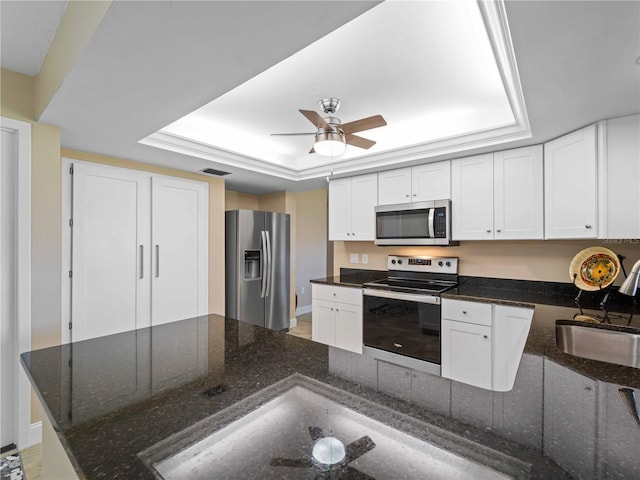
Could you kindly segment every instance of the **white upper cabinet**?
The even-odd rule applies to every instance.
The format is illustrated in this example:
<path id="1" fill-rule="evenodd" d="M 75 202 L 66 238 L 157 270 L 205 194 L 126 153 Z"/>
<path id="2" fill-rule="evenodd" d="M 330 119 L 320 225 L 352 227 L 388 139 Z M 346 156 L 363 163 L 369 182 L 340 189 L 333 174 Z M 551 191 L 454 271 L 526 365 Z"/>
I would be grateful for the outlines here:
<path id="1" fill-rule="evenodd" d="M 544 177 L 545 225 L 545 238 L 550 239 L 596 238 L 598 233 L 596 216 L 598 199 L 597 190 L 597 146 L 597 125 L 592 125 L 544 144 Z"/>
<path id="2" fill-rule="evenodd" d="M 494 153 L 494 239 L 543 239 L 544 218 L 543 205 L 543 149 L 541 145 L 528 147 Z"/>
<path id="3" fill-rule="evenodd" d="M 375 239 L 375 207 L 377 203 L 377 173 L 333 180 L 329 184 L 329 241 L 343 240 L 371 241 Z"/>
<path id="4" fill-rule="evenodd" d="M 451 192 L 451 161 L 440 161 L 413 167 L 387 171 L 378 173 L 378 205 L 384 205 L 425 201 L 434 200 L 449 199 Z"/>
<path id="5" fill-rule="evenodd" d="M 602 141 L 602 145 L 599 150 L 598 167 L 598 174 L 600 195 L 599 216 L 599 233 L 601 238 L 619 239 L 640 238 L 640 176 L 640 115 L 632 115 L 608 120 L 598 125 L 602 128 L 598 139 Z"/>
<path id="6" fill-rule="evenodd" d="M 493 153 L 453 160 L 451 168 L 452 232 L 452 240 L 476 240 L 493 239 Z"/>
<path id="7" fill-rule="evenodd" d="M 452 160 L 452 227 L 454 240 L 517 239 L 543 239 L 543 162 L 541 146 L 534 146 Z"/>
<path id="8" fill-rule="evenodd" d="M 378 199 L 379 205 L 387 205 L 392 204 L 407 203 L 411 202 L 411 168 L 404 168 L 394 170 L 379 172 L 378 177 Z"/>

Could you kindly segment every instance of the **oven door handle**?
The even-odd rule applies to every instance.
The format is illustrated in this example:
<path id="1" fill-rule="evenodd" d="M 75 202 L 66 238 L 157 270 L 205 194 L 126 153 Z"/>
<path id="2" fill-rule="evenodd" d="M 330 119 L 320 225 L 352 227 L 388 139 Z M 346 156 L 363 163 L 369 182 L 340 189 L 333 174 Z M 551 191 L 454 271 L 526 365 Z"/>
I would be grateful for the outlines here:
<path id="1" fill-rule="evenodd" d="M 363 291 L 363 295 L 368 296 L 408 301 L 429 304 L 440 305 L 441 301 L 440 296 L 408 293 L 392 291 L 364 288 Z"/>

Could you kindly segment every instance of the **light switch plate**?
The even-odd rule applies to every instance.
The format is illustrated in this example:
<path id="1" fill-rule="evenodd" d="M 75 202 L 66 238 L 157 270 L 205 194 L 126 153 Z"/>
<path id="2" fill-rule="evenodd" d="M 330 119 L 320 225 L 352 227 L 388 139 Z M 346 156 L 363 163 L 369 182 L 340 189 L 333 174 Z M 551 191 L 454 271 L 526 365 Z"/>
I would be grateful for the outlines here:
<path id="1" fill-rule="evenodd" d="M 350 263 L 354 264 L 358 264 L 359 262 L 358 254 L 350 254 Z"/>

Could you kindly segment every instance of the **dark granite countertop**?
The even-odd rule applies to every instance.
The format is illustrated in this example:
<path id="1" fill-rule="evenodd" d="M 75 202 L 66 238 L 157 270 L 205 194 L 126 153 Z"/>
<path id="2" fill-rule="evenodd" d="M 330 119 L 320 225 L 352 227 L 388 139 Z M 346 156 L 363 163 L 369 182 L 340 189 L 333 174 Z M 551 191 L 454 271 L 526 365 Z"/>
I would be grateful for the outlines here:
<path id="1" fill-rule="evenodd" d="M 384 278 L 387 276 L 387 271 L 358 269 L 349 269 L 341 268 L 339 275 L 330 277 L 314 279 L 310 281 L 311 283 L 335 286 L 341 286 L 355 288 L 361 288 L 363 284 Z"/>
<path id="2" fill-rule="evenodd" d="M 152 450 L 157 443 L 170 444 L 186 430 L 227 412 L 248 401 L 259 402 L 264 392 L 294 376 L 305 376 L 352 397 L 351 403 L 344 401 L 345 405 L 361 412 L 367 403 L 390 409 L 380 420 L 393 428 L 400 428 L 401 423 L 427 422 L 418 430 L 433 429 L 491 450 L 484 458 L 497 458 L 506 455 L 531 465 L 531 478 L 566 478 L 558 468 L 539 453 L 503 439 L 491 433 L 430 412 L 414 404 L 396 399 L 331 375 L 328 366 L 328 347 L 281 332 L 277 332 L 216 315 L 209 315 L 153 327 L 24 353 L 21 360 L 57 435 L 81 478 L 96 479 L 151 479 L 155 476 L 139 456 L 140 452 Z M 313 472 L 292 468 L 282 471 L 279 478 L 313 478 Z M 286 445 L 268 444 L 274 456 L 287 456 Z M 245 478 L 242 470 L 228 478 Z"/>

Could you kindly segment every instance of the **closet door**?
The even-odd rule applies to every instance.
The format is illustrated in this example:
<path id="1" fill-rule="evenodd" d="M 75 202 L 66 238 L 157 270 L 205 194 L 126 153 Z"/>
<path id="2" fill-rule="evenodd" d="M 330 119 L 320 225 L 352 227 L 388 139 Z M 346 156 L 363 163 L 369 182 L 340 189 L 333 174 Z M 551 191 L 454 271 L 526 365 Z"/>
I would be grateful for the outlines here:
<path id="1" fill-rule="evenodd" d="M 208 184 L 199 182 L 154 175 L 152 181 L 152 278 L 151 313 L 153 325 L 185 319 L 208 313 Z"/>
<path id="2" fill-rule="evenodd" d="M 77 163 L 73 168 L 72 187 L 73 197 L 72 202 L 71 307 L 72 322 L 71 339 L 76 341 L 150 326 L 150 312 L 150 176 L 144 173 L 112 167 Z"/>

